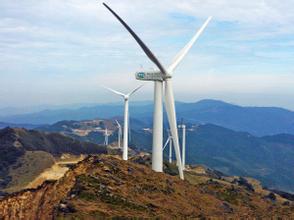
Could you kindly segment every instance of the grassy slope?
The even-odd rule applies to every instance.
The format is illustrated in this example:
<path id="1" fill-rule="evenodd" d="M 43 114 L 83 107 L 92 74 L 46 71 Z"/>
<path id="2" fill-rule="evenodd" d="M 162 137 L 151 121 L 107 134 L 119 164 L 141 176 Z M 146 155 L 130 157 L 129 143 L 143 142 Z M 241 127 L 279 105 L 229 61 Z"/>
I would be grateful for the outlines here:
<path id="1" fill-rule="evenodd" d="M 67 153 L 76 155 L 92 153 L 107 153 L 106 148 L 97 144 L 81 142 L 69 137 L 56 133 L 48 133 L 18 128 L 7 128 L 3 129 L 0 129 L 0 191 L 12 192 L 17 191 L 29 183 L 32 179 L 40 174 L 43 170 L 52 166 L 55 156 L 60 156 L 64 153 Z"/>
<path id="2" fill-rule="evenodd" d="M 222 181 L 213 181 L 204 177 L 194 176 L 190 174 L 190 180 L 193 184 L 187 181 L 182 181 L 175 177 L 164 174 L 156 173 L 152 172 L 148 167 L 119 160 L 113 157 L 94 158 L 89 158 L 87 162 L 90 166 L 88 166 L 86 172 L 77 175 L 76 181 L 68 196 L 62 202 L 64 208 L 59 208 L 57 216 L 61 219 L 69 219 L 73 218 L 82 219 L 86 219 L 106 217 L 116 218 L 126 217 L 133 218 L 139 216 L 143 218 L 161 218 L 165 219 L 213 217 L 226 218 L 256 217 L 263 218 L 289 216 L 294 214 L 294 210 L 286 206 L 284 207 L 278 202 L 275 204 L 256 193 L 245 189 L 236 185 L 228 183 L 223 184 Z"/>
<path id="3" fill-rule="evenodd" d="M 187 181 L 182 181 L 177 177 L 162 173 L 153 172 L 148 166 L 122 160 L 117 157 L 105 155 L 101 156 L 90 156 L 78 164 L 61 179 L 55 182 L 47 182 L 35 190 L 25 190 L 0 200 L 0 216 L 9 215 L 17 220 L 17 216 L 21 216 L 25 219 L 93 219 L 114 218 L 120 219 L 125 218 L 139 218 L 184 219 L 210 218 L 227 219 L 267 219 L 274 218 L 289 219 L 294 217 L 294 207 L 291 203 L 283 204 L 278 201 L 274 202 L 246 188 L 233 184 L 224 184 L 220 181 L 208 180 L 195 181 L 199 177 L 190 175 L 191 183 Z"/>
<path id="4" fill-rule="evenodd" d="M 46 169 L 50 167 L 54 164 L 54 157 L 49 153 L 41 151 L 26 151 L 24 155 L 20 157 L 14 165 L 10 167 L 8 176 L 11 176 L 11 180 L 8 185 L 3 191 L 7 192 L 9 193 L 18 191 L 22 189 L 26 186 L 32 181 L 40 174 Z"/>

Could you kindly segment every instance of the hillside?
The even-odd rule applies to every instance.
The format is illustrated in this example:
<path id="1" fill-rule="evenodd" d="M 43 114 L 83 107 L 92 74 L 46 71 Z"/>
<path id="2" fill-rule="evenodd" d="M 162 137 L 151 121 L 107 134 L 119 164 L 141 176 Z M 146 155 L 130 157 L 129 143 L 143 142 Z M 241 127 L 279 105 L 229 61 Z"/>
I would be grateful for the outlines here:
<path id="1" fill-rule="evenodd" d="M 206 124 L 202 125 L 189 125 L 186 132 L 186 164 L 203 164 L 217 170 L 219 170 L 229 175 L 248 176 L 255 178 L 261 181 L 265 186 L 290 192 L 294 192 L 294 174 L 293 170 L 294 164 L 294 135 L 285 134 L 261 137 L 257 137 L 245 132 L 238 132 L 211 124 Z M 144 131 L 135 131 L 132 140 L 133 145 L 144 151 L 151 151 L 152 133 Z M 167 156 L 168 153 L 166 148 L 165 155 Z"/>
<path id="2" fill-rule="evenodd" d="M 210 123 L 238 131 L 244 131 L 259 136 L 270 135 L 282 133 L 287 133 L 294 134 L 294 112 L 286 109 L 274 107 L 245 107 L 231 104 L 215 100 L 203 100 L 193 103 L 189 103 L 177 102 L 176 105 L 178 118 L 183 118 L 186 122 L 195 123 Z M 40 112 L 5 116 L 0 117 L 0 121 L 22 124 L 52 124 L 64 120 L 85 120 L 97 118 L 110 118 L 123 115 L 123 106 L 119 104 L 100 104 L 100 105 L 69 109 L 45 110 Z M 141 120 L 146 126 L 150 126 L 152 122 L 153 103 L 135 103 L 130 103 L 130 114 L 132 118 Z"/>
<path id="3" fill-rule="evenodd" d="M 188 164 L 203 164 L 217 170 L 219 170 L 230 175 L 249 176 L 256 178 L 269 188 L 273 188 L 291 192 L 294 192 L 294 174 L 292 170 L 294 166 L 294 135 L 284 134 L 261 137 L 257 137 L 245 132 L 237 132 L 226 128 L 211 124 L 204 124 L 200 125 L 187 123 L 187 149 L 186 160 Z M 52 125 L 40 128 L 49 131 L 57 131 L 79 140 L 102 144 L 104 139 L 102 133 L 106 123 L 111 134 L 109 138 L 111 144 L 116 145 L 117 137 L 117 130 L 114 120 L 100 120 L 96 120 L 76 121 L 62 121 Z M 134 120 L 130 124 L 137 129 L 131 131 L 130 145 L 132 149 L 143 151 L 151 152 L 152 140 L 152 130 L 144 129 L 142 123 Z M 97 130 L 96 123 L 99 121 L 102 130 Z M 167 155 L 167 150 L 164 154 Z M 166 134 L 164 139 L 166 141 Z"/>
<path id="4" fill-rule="evenodd" d="M 201 176 L 194 175 L 190 181 L 182 181 L 177 177 L 162 173 L 155 173 L 149 167 L 131 162 L 127 162 L 112 156 L 91 156 L 78 164 L 61 179 L 57 181 L 46 182 L 37 189 L 24 191 L 8 196 L 0 201 L 0 215 L 7 219 L 15 218 L 34 219 L 86 219 L 109 218 L 156 218 L 168 219 L 183 218 L 230 218 L 234 219 L 247 218 L 289 218 L 294 217 L 294 208 L 290 201 L 280 198 L 273 193 L 265 196 L 239 185 L 219 180 L 211 180 L 195 183 L 197 179 L 201 180 Z M 193 176 L 193 171 L 188 175 Z"/>
<path id="5" fill-rule="evenodd" d="M 0 130 L 0 189 L 0 191 L 8 187 L 20 186 L 19 183 L 22 182 L 21 186 L 22 186 L 30 181 L 44 170 L 54 164 L 54 157 L 59 157 L 65 153 L 76 155 L 96 153 L 106 153 L 106 148 L 102 146 L 91 143 L 84 143 L 58 133 L 46 133 L 38 131 L 15 128 L 7 128 Z"/>
<path id="6" fill-rule="evenodd" d="M 118 129 L 117 124 L 115 120 L 118 120 L 121 125 L 123 125 L 123 121 L 120 117 L 116 117 L 112 119 L 102 119 L 86 120 L 78 121 L 72 120 L 68 121 L 64 120 L 50 125 L 41 126 L 36 128 L 36 130 L 48 132 L 58 132 L 62 134 L 73 138 L 83 142 L 89 142 L 97 144 L 104 144 L 104 139 L 105 129 L 107 128 L 109 135 L 109 142 L 117 146 Z M 133 148 L 135 147 L 132 141 L 132 137 L 139 135 L 135 130 L 142 130 L 146 124 L 141 121 L 135 119 L 131 119 L 129 123 L 132 128 L 129 132 L 129 145 Z M 143 138 L 143 136 L 139 136 Z"/>
<path id="7" fill-rule="evenodd" d="M 109 136 L 108 138 L 110 143 L 114 144 L 117 140 L 117 125 L 115 121 L 111 120 L 97 119 L 93 120 L 73 121 L 75 120 L 67 121 L 62 121 L 55 123 L 51 125 L 42 126 L 35 129 L 44 132 L 57 132 L 74 139 L 83 142 L 89 142 L 101 145 L 105 145 L 104 144 L 105 137 L 104 136 L 106 127 L 108 130 Z"/>
<path id="8" fill-rule="evenodd" d="M 285 139 L 279 135 L 270 137 L 275 140 L 275 142 L 271 141 L 269 137 L 256 137 L 248 133 L 240 132 L 236 132 L 232 130 L 209 124 L 203 125 L 187 131 L 187 163 L 197 163 L 204 164 L 210 167 L 221 171 L 229 175 L 250 176 L 259 180 L 265 185 L 270 188 L 274 188 L 294 192 L 294 174 L 293 170 L 294 164 L 294 137 L 292 134 L 292 140 L 285 144 Z"/>

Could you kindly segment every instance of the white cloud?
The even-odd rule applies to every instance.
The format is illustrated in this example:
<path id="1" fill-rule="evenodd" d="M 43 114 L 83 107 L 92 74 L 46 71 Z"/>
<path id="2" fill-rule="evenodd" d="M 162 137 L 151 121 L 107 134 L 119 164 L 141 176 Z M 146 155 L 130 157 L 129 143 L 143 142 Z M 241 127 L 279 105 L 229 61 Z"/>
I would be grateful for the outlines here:
<path id="1" fill-rule="evenodd" d="M 246 93 L 277 93 L 294 94 L 293 86 L 294 84 L 294 74 L 268 74 L 262 73 L 256 74 L 248 73 L 236 74 L 216 73 L 212 71 L 207 73 L 199 74 L 192 76 L 190 75 L 186 77 L 184 76 L 175 76 L 175 80 L 177 81 L 176 87 L 178 91 L 185 91 L 187 94 L 189 91 L 202 92 L 212 92 L 216 93 L 221 92 L 234 92 L 241 93 L 246 91 Z"/>
<path id="2" fill-rule="evenodd" d="M 294 58 L 293 50 L 289 51 L 293 45 L 291 37 L 294 33 L 294 2 L 290 0 L 281 1 L 275 0 L 217 0 L 179 0 L 175 1 L 165 0 L 158 1 L 154 0 L 107 0 L 106 2 L 128 22 L 151 48 L 164 64 L 169 64 L 171 59 L 207 17 L 213 15 L 213 20 L 199 42 L 179 68 L 177 72 L 175 86 L 179 92 L 179 97 L 184 97 L 190 90 L 195 93 L 240 92 L 247 90 L 254 92 L 276 92 L 282 91 L 289 93 L 293 77 L 289 75 L 294 69 L 284 63 Z M 117 21 L 102 5 L 102 1 L 88 0 L 41 0 L 21 0 L 0 1 L 0 69 L 2 76 L 1 90 L 7 95 L 16 79 L 23 83 L 22 88 L 29 88 L 32 100 L 40 88 L 44 88 L 47 94 L 53 98 L 56 94 L 54 85 L 64 93 L 64 97 L 70 97 L 70 90 L 80 87 L 80 93 L 95 98 L 89 94 L 95 90 L 86 89 L 95 87 L 97 81 L 107 82 L 108 86 L 120 87 L 124 90 L 137 83 L 134 79 L 120 76 L 133 73 L 142 65 L 148 69 L 155 66 L 145 56 L 135 42 Z M 15 90 L 15 101 L 24 97 L 23 91 Z M 29 82 L 33 80 L 42 86 L 30 87 Z M 187 84 L 183 83 L 185 74 L 191 78 Z M 86 98 L 82 95 L 76 94 L 76 100 Z M 255 75 L 247 69 L 256 70 L 254 74 L 259 71 L 259 75 Z M 147 94 L 151 94 L 152 89 L 146 89 Z M 55 81 L 57 76 L 61 77 L 58 82 Z M 90 86 L 86 83 L 91 78 Z M 288 84 L 285 76 L 289 77 Z M 197 71 L 197 75 L 192 74 Z"/>

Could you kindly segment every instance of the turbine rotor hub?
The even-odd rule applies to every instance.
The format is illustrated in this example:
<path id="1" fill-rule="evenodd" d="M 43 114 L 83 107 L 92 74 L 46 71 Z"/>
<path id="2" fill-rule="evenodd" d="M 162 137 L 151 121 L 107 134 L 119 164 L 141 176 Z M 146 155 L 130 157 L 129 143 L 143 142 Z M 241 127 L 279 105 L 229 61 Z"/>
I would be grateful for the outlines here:
<path id="1" fill-rule="evenodd" d="M 163 75 L 163 79 L 166 80 L 167 79 L 171 79 L 172 77 L 173 76 L 169 73 L 165 74 L 167 75 L 161 74 Z"/>

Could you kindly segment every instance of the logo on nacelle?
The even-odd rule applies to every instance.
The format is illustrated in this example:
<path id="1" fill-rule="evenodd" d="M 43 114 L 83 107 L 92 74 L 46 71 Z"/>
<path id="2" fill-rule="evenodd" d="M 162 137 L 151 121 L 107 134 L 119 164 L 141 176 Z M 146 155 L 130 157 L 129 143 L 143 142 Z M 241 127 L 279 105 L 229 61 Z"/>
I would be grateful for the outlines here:
<path id="1" fill-rule="evenodd" d="M 162 77 L 161 73 L 159 72 L 137 72 L 135 75 L 137 80 L 150 81 L 161 81 L 163 80 Z"/>
<path id="2" fill-rule="evenodd" d="M 137 76 L 139 79 L 144 79 L 145 77 L 145 73 L 143 72 L 139 72 L 138 71 Z"/>

